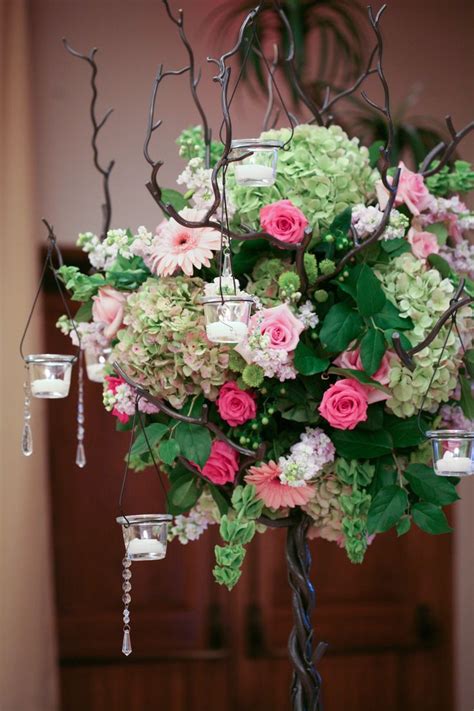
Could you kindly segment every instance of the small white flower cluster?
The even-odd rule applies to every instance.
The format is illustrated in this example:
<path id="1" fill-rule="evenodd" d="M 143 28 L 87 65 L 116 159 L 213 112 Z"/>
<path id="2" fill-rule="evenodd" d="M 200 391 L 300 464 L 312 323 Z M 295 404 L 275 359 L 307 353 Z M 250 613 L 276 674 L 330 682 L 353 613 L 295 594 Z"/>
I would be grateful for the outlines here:
<path id="1" fill-rule="evenodd" d="M 352 224 L 356 231 L 359 238 L 363 239 L 374 233 L 380 225 L 383 217 L 383 213 L 377 206 L 366 206 L 362 204 L 357 204 L 352 211 Z M 381 239 L 386 240 L 390 240 L 404 237 L 406 231 L 409 225 L 409 219 L 397 210 L 393 209 L 390 214 L 389 224 L 383 233 Z"/>
<path id="2" fill-rule="evenodd" d="M 74 322 L 64 315 L 57 320 L 56 326 L 65 336 L 69 335 L 72 343 L 76 348 L 79 344 L 77 335 L 78 333 L 81 340 L 81 346 L 82 350 L 86 350 L 98 354 L 110 345 L 110 340 L 104 334 L 105 324 L 92 322 Z"/>
<path id="3" fill-rule="evenodd" d="M 443 426 L 449 429 L 456 429 L 469 431 L 473 429 L 474 422 L 464 415 L 462 409 L 458 406 L 444 405 L 441 409 L 441 415 Z"/>
<path id="4" fill-rule="evenodd" d="M 441 256 L 447 261 L 453 270 L 460 274 L 467 275 L 470 279 L 474 279 L 474 245 L 469 243 L 467 240 L 463 240 L 453 248 L 447 247 L 442 247 L 440 251 Z"/>
<path id="5" fill-rule="evenodd" d="M 102 243 L 98 236 L 90 232 L 82 233 L 78 235 L 77 246 L 81 247 L 88 255 L 89 260 L 92 266 L 96 269 L 105 271 L 111 268 L 119 255 L 129 259 L 133 254 L 130 247 L 133 239 L 122 229 L 108 230 L 106 238 Z"/>
<path id="6" fill-rule="evenodd" d="M 185 185 L 187 189 L 186 197 L 191 197 L 195 208 L 207 210 L 214 200 L 214 194 L 211 181 L 212 169 L 205 169 L 203 159 L 199 157 L 195 157 L 190 160 L 185 169 L 178 177 L 176 181 L 178 185 Z M 231 218 L 235 212 L 235 208 L 230 197 L 229 192 L 226 195 L 226 205 L 229 218 Z M 220 181 L 219 187 L 222 194 L 222 184 Z"/>
<path id="7" fill-rule="evenodd" d="M 210 516 L 208 512 L 201 510 L 199 503 L 190 510 L 188 515 L 177 515 L 174 519 L 174 525 L 171 527 L 169 539 L 173 540 L 176 536 L 181 544 L 186 544 L 190 541 L 196 541 L 206 531 L 209 525 L 215 523 L 215 520 Z"/>
<path id="8" fill-rule="evenodd" d="M 132 255 L 139 256 L 143 258 L 148 255 L 153 243 L 154 235 L 150 232 L 143 226 L 139 226 L 136 234 L 130 246 L 130 251 Z"/>
<path id="9" fill-rule="evenodd" d="M 282 349 L 276 349 L 267 347 L 270 341 L 269 336 L 260 333 L 260 324 L 258 316 L 253 331 L 248 338 L 248 346 L 251 352 L 252 363 L 260 366 L 264 371 L 265 377 L 274 378 L 278 378 L 281 382 L 291 379 L 295 379 L 297 375 L 289 353 Z"/>
<path id="10" fill-rule="evenodd" d="M 313 303 L 309 300 L 299 307 L 296 317 L 302 322 L 305 328 L 315 328 L 319 322 L 319 318 L 315 312 Z"/>
<path id="11" fill-rule="evenodd" d="M 106 386 L 103 392 L 103 403 L 106 410 L 110 412 L 114 410 L 118 413 L 132 417 L 135 412 L 135 408 L 136 394 L 134 389 L 130 387 L 127 383 L 123 382 L 117 386 L 112 390 Z M 141 398 L 139 401 L 139 410 L 147 414 L 155 414 L 159 410 L 154 405 Z"/>
<path id="12" fill-rule="evenodd" d="M 320 475 L 325 465 L 334 461 L 335 451 L 334 445 L 324 432 L 319 428 L 308 428 L 300 437 L 300 441 L 291 447 L 288 457 L 280 457 L 278 464 L 281 471 L 279 477 L 281 482 L 289 486 L 298 487 L 303 486 L 309 481 L 313 480 Z"/>

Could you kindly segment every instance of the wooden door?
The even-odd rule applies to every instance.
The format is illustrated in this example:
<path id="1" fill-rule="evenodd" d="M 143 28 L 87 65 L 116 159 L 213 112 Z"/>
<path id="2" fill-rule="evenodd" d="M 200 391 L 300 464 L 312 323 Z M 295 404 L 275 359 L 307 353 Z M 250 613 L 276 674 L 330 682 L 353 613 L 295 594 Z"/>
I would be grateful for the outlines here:
<path id="1" fill-rule="evenodd" d="M 56 592 L 63 711 L 145 711 L 167 708 L 171 711 L 289 711 L 288 690 L 291 670 L 287 660 L 286 641 L 291 625 L 290 595 L 286 581 L 283 531 L 273 531 L 256 538 L 250 547 L 242 579 L 231 594 L 220 588 L 212 580 L 213 548 L 219 536 L 214 526 L 199 542 L 184 546 L 174 542 L 165 561 L 132 565 L 131 619 L 133 654 L 127 659 L 121 653 L 121 561 L 123 554 L 121 532 L 115 518 L 129 435 L 115 433 L 113 419 L 101 406 L 101 386 L 85 380 L 87 468 L 80 470 L 74 465 L 76 386 L 68 399 L 48 403 L 50 473 L 53 525 Z M 324 640 L 331 645 L 320 666 L 324 681 L 325 711 L 449 711 L 452 707 L 451 618 L 451 537 L 429 537 L 414 530 L 401 540 L 387 534 L 373 541 L 364 566 L 353 566 L 335 545 L 320 541 L 311 543 L 317 603 L 314 619 L 317 641 Z M 127 511 L 134 513 L 163 509 L 157 473 L 150 471 L 130 475 L 127 490 Z M 62 310 L 58 297 L 50 287 L 45 299 L 47 348 L 51 352 L 65 351 L 66 343 L 54 325 Z M 80 265 L 81 256 L 75 251 L 66 254 L 67 262 Z"/>

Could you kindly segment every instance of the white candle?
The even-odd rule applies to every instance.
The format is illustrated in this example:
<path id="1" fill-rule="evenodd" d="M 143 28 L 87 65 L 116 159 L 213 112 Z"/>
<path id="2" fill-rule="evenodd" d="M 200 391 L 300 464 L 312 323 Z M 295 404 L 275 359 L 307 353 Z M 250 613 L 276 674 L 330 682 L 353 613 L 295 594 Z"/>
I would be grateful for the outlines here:
<path id="1" fill-rule="evenodd" d="M 127 547 L 127 555 L 132 558 L 136 556 L 142 557 L 152 554 L 154 558 L 160 559 L 165 557 L 166 553 L 166 547 L 161 541 L 154 539 L 132 539 Z"/>
<path id="2" fill-rule="evenodd" d="M 92 364 L 87 364 L 86 368 L 88 377 L 91 381 L 100 383 L 104 382 L 104 363 L 90 363 Z"/>
<path id="3" fill-rule="evenodd" d="M 243 164 L 235 166 L 235 174 L 236 180 L 239 184 L 252 186 L 253 185 L 270 185 L 274 184 L 275 180 L 273 168 L 270 166 L 255 164 Z"/>
<path id="4" fill-rule="evenodd" d="M 208 339 L 213 342 L 220 343 L 238 343 L 246 336 L 248 328 L 245 323 L 238 321 L 217 321 L 206 326 L 206 331 Z"/>
<path id="5" fill-rule="evenodd" d="M 435 469 L 438 474 L 444 474 L 448 473 L 454 475 L 461 475 L 459 476 L 470 474 L 473 472 L 473 464 L 469 457 L 458 456 L 458 451 L 454 453 L 448 450 L 444 453 L 443 458 L 436 461 Z"/>
<path id="6" fill-rule="evenodd" d="M 38 398 L 45 398 L 52 399 L 63 398 L 67 396 L 69 391 L 70 382 L 61 379 L 51 378 L 52 379 L 45 378 L 43 379 L 36 379 L 31 382 L 31 391 L 32 395 Z"/>

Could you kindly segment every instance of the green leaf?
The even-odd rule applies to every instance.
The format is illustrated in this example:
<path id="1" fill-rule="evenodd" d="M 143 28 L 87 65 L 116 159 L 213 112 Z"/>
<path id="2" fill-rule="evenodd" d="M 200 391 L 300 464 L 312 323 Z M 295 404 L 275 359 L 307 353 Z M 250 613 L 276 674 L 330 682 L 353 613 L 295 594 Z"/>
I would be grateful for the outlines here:
<path id="1" fill-rule="evenodd" d="M 368 150 L 369 150 L 369 160 L 371 168 L 375 168 L 381 156 L 380 152 L 380 148 L 384 146 L 384 141 L 378 140 L 371 144 Z"/>
<path id="2" fill-rule="evenodd" d="M 445 515 L 441 508 L 431 503 L 422 503 L 424 502 L 415 504 L 412 508 L 412 512 L 413 520 L 420 529 L 431 534 L 437 534 L 448 533 L 452 531 L 451 527 L 449 525 Z"/>
<path id="3" fill-rule="evenodd" d="M 92 299 L 91 299 L 81 305 L 78 310 L 74 316 L 74 321 L 79 323 L 84 322 L 89 322 L 92 317 L 92 307 L 93 303 Z"/>
<path id="4" fill-rule="evenodd" d="M 200 426 L 186 423 L 180 423 L 176 428 L 175 433 L 175 437 L 179 445 L 182 456 L 201 467 L 205 464 L 209 456 L 211 448 L 211 439 L 209 431 L 205 428 Z"/>
<path id="5" fill-rule="evenodd" d="M 397 309 L 391 302 L 386 301 L 382 309 L 379 313 L 375 314 L 373 318 L 375 325 L 384 330 L 388 329 L 403 330 L 410 330 L 414 328 L 411 318 L 402 318 Z"/>
<path id="6" fill-rule="evenodd" d="M 451 275 L 452 271 L 450 266 L 448 262 L 438 254 L 430 254 L 428 257 L 428 261 L 430 265 L 437 269 L 443 278 L 447 278 Z"/>
<path id="7" fill-rule="evenodd" d="M 346 235 L 350 228 L 351 224 L 352 212 L 352 207 L 347 207 L 342 212 L 338 213 L 328 228 L 328 232 L 335 235 L 340 234 Z"/>
<path id="8" fill-rule="evenodd" d="M 384 335 L 387 342 L 390 347 L 393 347 L 393 335 L 396 331 L 399 335 L 401 345 L 408 351 L 412 346 L 412 344 L 404 333 L 394 328 L 384 330 Z"/>
<path id="9" fill-rule="evenodd" d="M 358 428 L 364 430 L 368 430 L 372 431 L 377 430 L 381 430 L 383 427 L 383 421 L 384 417 L 383 408 L 380 403 L 376 403 L 369 406 L 367 410 L 367 420 L 358 424 Z"/>
<path id="10" fill-rule="evenodd" d="M 167 204 L 170 204 L 178 212 L 184 208 L 188 206 L 188 202 L 181 193 L 176 190 L 172 189 L 162 189 L 162 201 Z"/>
<path id="11" fill-rule="evenodd" d="M 465 416 L 470 420 L 474 419 L 474 399 L 472 395 L 472 381 L 463 375 L 459 375 L 459 379 L 461 388 L 461 394 L 460 405 Z"/>
<path id="12" fill-rule="evenodd" d="M 317 408 L 317 404 L 309 400 L 301 404 L 292 406 L 288 409 L 280 413 L 283 419 L 302 423 L 315 424 L 320 418 Z"/>
<path id="13" fill-rule="evenodd" d="M 386 298 L 379 281 L 370 267 L 364 264 L 361 269 L 357 283 L 357 288 L 356 297 L 359 310 L 362 316 L 369 317 L 374 315 L 381 311 L 386 302 Z"/>
<path id="14" fill-rule="evenodd" d="M 188 477 L 183 475 L 170 489 L 168 493 L 169 499 L 173 505 L 183 510 L 188 510 L 195 504 L 199 497 L 200 493 L 195 477 L 190 472 Z"/>
<path id="15" fill-rule="evenodd" d="M 144 433 L 141 429 L 133 444 L 131 451 L 131 456 L 140 456 L 149 452 L 148 443 L 153 450 L 160 440 L 168 431 L 168 426 L 160 423 L 153 423 L 145 428 L 146 436 L 148 440 L 147 444 Z"/>
<path id="16" fill-rule="evenodd" d="M 364 326 L 363 321 L 357 312 L 346 303 L 338 303 L 331 307 L 324 320 L 320 334 L 320 338 L 323 345 L 331 352 L 339 352 L 345 350 L 351 341 L 359 337 Z"/>
<path id="17" fill-rule="evenodd" d="M 160 443 L 158 450 L 158 456 L 162 462 L 166 464 L 171 465 L 180 453 L 180 447 L 178 442 L 174 439 L 169 439 Z"/>
<path id="18" fill-rule="evenodd" d="M 357 429 L 355 430 L 333 430 L 330 435 L 333 442 L 339 455 L 351 459 L 368 459 L 377 458 L 391 452 L 393 445 L 392 440 L 389 434 L 383 430 L 377 431 L 366 431 Z"/>
<path id="19" fill-rule="evenodd" d="M 402 517 L 396 526 L 397 536 L 400 537 L 405 534 L 408 533 L 411 527 L 411 520 L 409 516 L 405 516 L 407 517 Z"/>
<path id="20" fill-rule="evenodd" d="M 325 371 L 329 365 L 329 359 L 318 357 L 315 352 L 301 341 L 298 344 L 294 354 L 294 364 L 297 371 L 303 375 L 309 376 L 317 374 Z"/>
<path id="21" fill-rule="evenodd" d="M 387 531 L 395 525 L 406 511 L 408 504 L 408 498 L 406 493 L 403 489 L 396 485 L 392 485 L 383 488 L 378 492 L 372 502 L 368 513 L 367 528 L 369 534 L 380 533 Z"/>
<path id="22" fill-rule="evenodd" d="M 376 373 L 380 366 L 385 350 L 385 339 L 382 332 L 373 328 L 369 328 L 367 332 L 362 339 L 360 346 L 360 353 L 362 364 L 366 373 L 369 375 Z"/>
<path id="23" fill-rule="evenodd" d="M 388 388 L 372 378 L 365 372 L 359 370 L 346 368 L 342 368 L 331 366 L 328 371 L 329 374 L 333 374 L 342 375 L 348 378 L 352 378 L 357 380 L 362 383 L 390 394 L 390 390 Z"/>
<path id="24" fill-rule="evenodd" d="M 396 238 L 389 240 L 382 240 L 380 243 L 382 250 L 387 254 L 389 254 L 393 257 L 398 256 L 403 253 L 412 250 L 409 244 L 405 238 Z"/>
<path id="25" fill-rule="evenodd" d="M 424 227 L 424 231 L 429 232 L 436 235 L 437 240 L 439 245 L 445 245 L 447 240 L 448 234 L 448 229 L 444 223 L 433 223 L 435 224 L 428 225 Z"/>
<path id="26" fill-rule="evenodd" d="M 415 494 L 421 499 L 432 504 L 443 505 L 447 505 L 452 503 L 459 499 L 455 486 L 448 479 L 436 475 L 430 467 L 422 464 L 410 464 L 404 474 Z"/>
<path id="27" fill-rule="evenodd" d="M 474 349 L 470 349 L 466 350 L 465 354 L 463 359 L 465 364 L 468 375 L 472 378 L 474 378 Z"/>
<path id="28" fill-rule="evenodd" d="M 208 487 L 211 494 L 218 508 L 221 515 L 226 514 L 229 509 L 229 504 L 227 500 L 218 488 L 218 487 L 212 484 L 208 483 Z"/>
<path id="29" fill-rule="evenodd" d="M 425 441 L 425 436 L 420 430 L 418 423 L 418 416 L 414 416 L 409 418 L 403 419 L 392 415 L 386 414 L 384 420 L 384 428 L 390 433 L 395 448 L 402 448 L 416 446 Z M 424 421 L 421 419 L 421 426 L 423 427 Z"/>

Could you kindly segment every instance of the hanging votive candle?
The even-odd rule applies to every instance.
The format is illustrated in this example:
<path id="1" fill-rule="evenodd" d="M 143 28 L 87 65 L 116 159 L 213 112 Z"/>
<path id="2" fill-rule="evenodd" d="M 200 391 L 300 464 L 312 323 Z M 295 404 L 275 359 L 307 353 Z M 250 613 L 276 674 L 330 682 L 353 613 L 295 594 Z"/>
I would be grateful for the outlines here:
<path id="1" fill-rule="evenodd" d="M 65 398 L 69 393 L 71 379 L 72 367 L 78 356 L 73 355 L 42 354 L 26 356 L 25 360 L 28 370 L 29 383 L 31 395 L 36 398 L 49 399 L 54 399 Z"/>
<path id="2" fill-rule="evenodd" d="M 169 525 L 172 520 L 172 516 L 167 514 L 142 514 L 125 517 L 121 516 L 115 520 L 122 526 L 122 530 L 127 558 L 133 561 L 156 560 L 163 559 L 166 555 L 167 545 L 168 529 Z"/>
<path id="3" fill-rule="evenodd" d="M 433 455 L 433 465 L 435 473 L 440 476 L 445 476 L 462 477 L 474 474 L 474 432 L 463 430 L 435 430 L 425 433 L 432 443 Z"/>
<path id="4" fill-rule="evenodd" d="M 247 334 L 251 311 L 254 300 L 252 296 L 239 289 L 239 282 L 230 275 L 226 275 L 221 277 L 217 277 L 212 284 L 207 284 L 205 288 L 205 294 L 201 299 L 204 309 L 206 324 L 206 336 L 212 343 L 236 344 L 242 341 Z"/>
<path id="5" fill-rule="evenodd" d="M 232 141 L 230 159 L 241 159 L 233 161 L 235 178 L 237 184 L 247 187 L 270 187 L 275 183 L 277 172 L 278 149 L 284 146 L 282 142 L 273 140 L 251 139 L 242 139 Z"/>
<path id="6" fill-rule="evenodd" d="M 86 371 L 88 378 L 91 382 L 103 383 L 105 378 L 105 366 L 109 361 L 112 350 L 110 346 L 102 348 L 88 349 L 85 350 Z"/>

